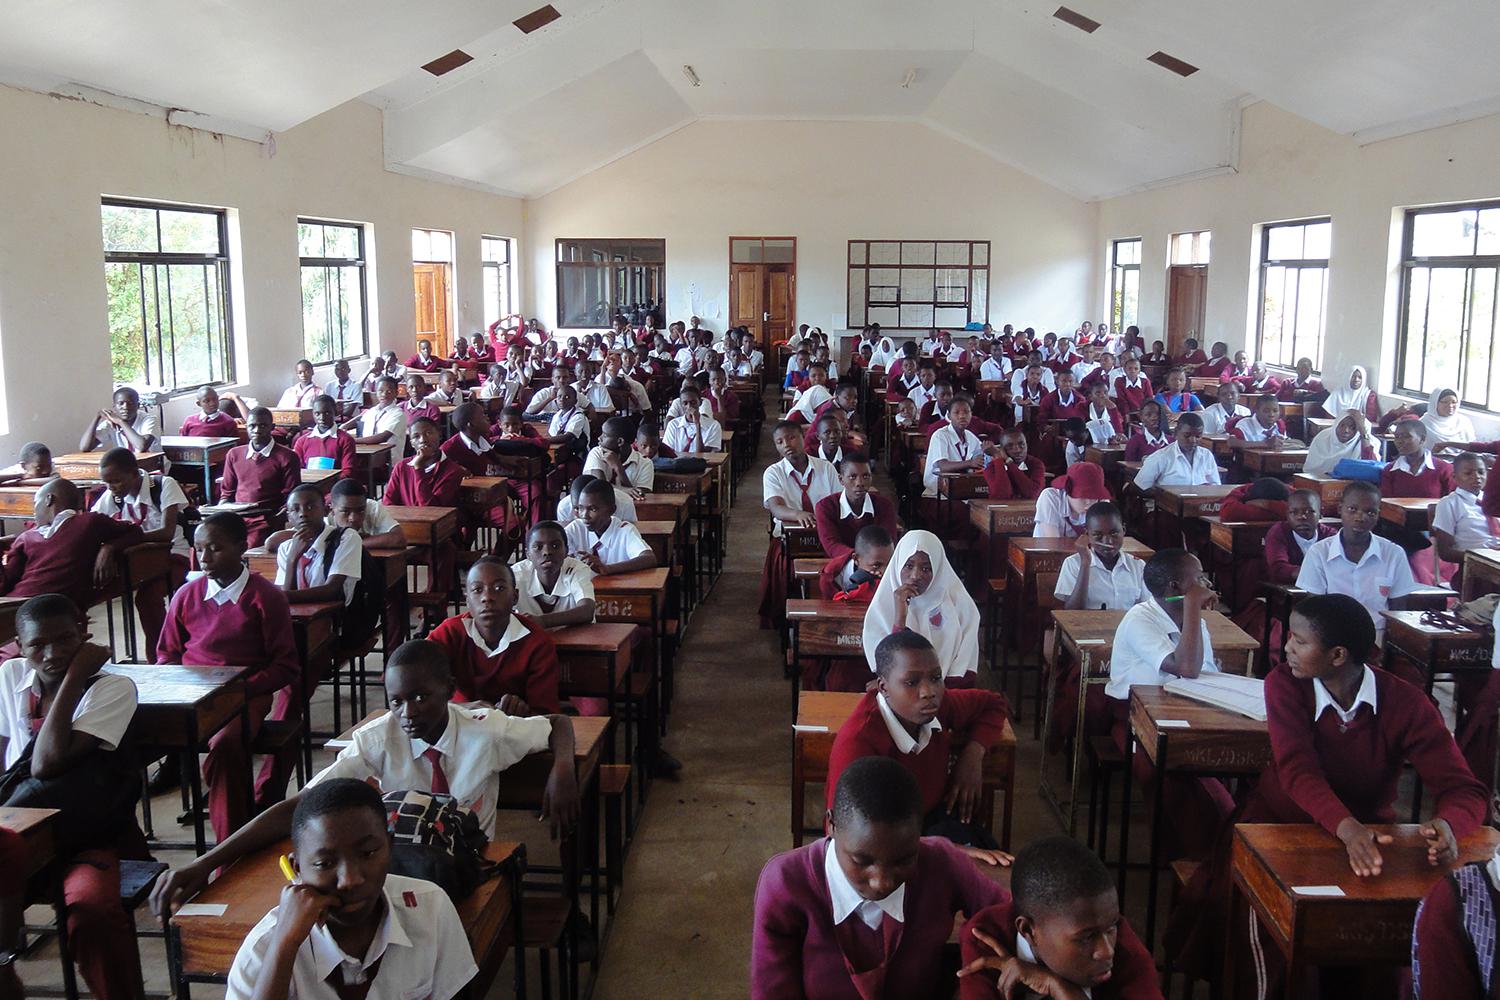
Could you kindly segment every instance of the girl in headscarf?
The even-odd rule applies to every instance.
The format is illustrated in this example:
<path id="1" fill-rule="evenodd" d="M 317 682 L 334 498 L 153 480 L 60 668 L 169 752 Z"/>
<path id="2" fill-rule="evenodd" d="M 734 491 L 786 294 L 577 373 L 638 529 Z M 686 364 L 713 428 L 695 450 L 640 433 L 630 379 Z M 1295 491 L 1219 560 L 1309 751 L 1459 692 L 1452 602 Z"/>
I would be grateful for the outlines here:
<path id="1" fill-rule="evenodd" d="M 912 530 L 900 538 L 864 619 L 863 644 L 870 671 L 875 671 L 874 652 L 882 638 L 906 628 L 927 638 L 938 654 L 947 687 L 974 687 L 977 681 L 980 623 L 978 608 L 949 562 L 939 537 L 926 530 Z"/>
<path id="2" fill-rule="evenodd" d="M 1327 415 L 1339 419 L 1352 410 L 1361 413 L 1372 422 L 1378 423 L 1381 418 L 1378 396 L 1369 385 L 1366 369 L 1361 365 L 1354 365 L 1344 383 L 1332 388 L 1322 406 Z"/>
<path id="3" fill-rule="evenodd" d="M 1311 475 L 1329 475 L 1338 462 L 1344 459 L 1373 460 L 1379 456 L 1378 443 L 1370 432 L 1362 411 L 1345 414 L 1335 426 L 1324 430 L 1315 436 L 1309 447 L 1309 452 L 1304 465 L 1304 472 Z"/>
<path id="4" fill-rule="evenodd" d="M 1474 428 L 1468 417 L 1460 413 L 1460 404 L 1457 392 L 1450 388 L 1440 388 L 1431 392 L 1426 412 L 1420 420 L 1428 429 L 1428 444 L 1434 451 L 1440 450 L 1445 443 L 1468 443 L 1474 440 Z"/>
<path id="5" fill-rule="evenodd" d="M 881 337 L 871 356 L 870 365 L 879 366 L 888 370 L 892 362 L 899 355 L 892 339 L 888 337 Z"/>

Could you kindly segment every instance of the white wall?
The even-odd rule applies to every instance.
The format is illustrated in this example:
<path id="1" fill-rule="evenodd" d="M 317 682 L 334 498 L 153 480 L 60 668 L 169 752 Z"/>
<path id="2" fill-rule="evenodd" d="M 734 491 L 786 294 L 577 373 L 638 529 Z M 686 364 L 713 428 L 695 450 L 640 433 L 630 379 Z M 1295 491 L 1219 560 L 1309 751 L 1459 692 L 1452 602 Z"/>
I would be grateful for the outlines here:
<path id="1" fill-rule="evenodd" d="M 111 387 L 100 214 L 101 194 L 236 208 L 241 242 L 235 251 L 244 286 L 235 290 L 244 320 L 239 390 L 272 401 L 291 380 L 291 363 L 302 355 L 301 298 L 295 222 L 298 214 L 370 223 L 373 227 L 372 345 L 407 353 L 414 348 L 410 229 L 418 227 L 456 231 L 456 333 L 468 334 L 482 325 L 480 234 L 520 237 L 521 201 L 390 173 L 384 167 L 380 111 L 355 101 L 275 137 L 274 148 L 169 125 L 147 116 L 0 87 L 0 133 L 6 137 L 0 168 L 0 341 L 6 433 L 0 434 L 0 465 L 11 460 L 25 440 L 43 440 L 57 450 L 74 450 L 87 414 L 108 404 Z M 191 408 L 191 398 L 169 404 L 166 423 L 173 428 Z"/>
<path id="2" fill-rule="evenodd" d="M 689 287 L 697 285 L 700 301 L 717 301 L 718 316 L 702 316 L 710 329 L 723 330 L 728 311 L 728 237 L 733 236 L 797 236 L 797 320 L 831 331 L 832 316 L 847 312 L 847 239 L 987 239 L 992 241 L 989 321 L 1068 331 L 1099 312 L 1096 208 L 919 124 L 898 122 L 719 121 L 699 121 L 527 204 L 525 247 L 531 278 L 527 311 L 550 328 L 556 323 L 555 238 L 650 237 L 666 239 L 668 318 L 685 318 L 694 311 Z"/>
<path id="3" fill-rule="evenodd" d="M 1365 364 L 1382 392 L 1391 389 L 1397 314 L 1396 289 L 1402 209 L 1413 206 L 1500 197 L 1500 115 L 1363 146 L 1264 102 L 1248 107 L 1243 116 L 1239 172 L 1104 201 L 1101 206 L 1097 253 L 1103 258 L 1109 239 L 1143 236 L 1139 326 L 1146 340 L 1162 339 L 1168 236 L 1174 232 L 1212 230 L 1204 344 L 1216 340 L 1253 352 L 1258 295 L 1258 248 L 1253 228 L 1262 223 L 1326 215 L 1333 221 L 1323 369 L 1344 375 L 1355 362 Z M 1104 271 L 1101 293 L 1107 293 L 1108 272 Z"/>

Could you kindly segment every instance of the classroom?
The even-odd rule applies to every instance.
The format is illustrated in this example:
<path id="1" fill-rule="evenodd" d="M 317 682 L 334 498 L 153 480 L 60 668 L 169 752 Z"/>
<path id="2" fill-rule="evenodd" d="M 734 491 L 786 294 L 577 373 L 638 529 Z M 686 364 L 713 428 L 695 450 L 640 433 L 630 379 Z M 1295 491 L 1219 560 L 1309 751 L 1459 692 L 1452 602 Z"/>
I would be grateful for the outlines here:
<path id="1" fill-rule="evenodd" d="M 618 998 L 1487 998 L 1500 986 L 1500 339 L 1500 66 L 1500 11 L 1491 3 L 926 0 L 472 0 L 219 3 L 20 0 L 0 12 L 0 998 Z"/>

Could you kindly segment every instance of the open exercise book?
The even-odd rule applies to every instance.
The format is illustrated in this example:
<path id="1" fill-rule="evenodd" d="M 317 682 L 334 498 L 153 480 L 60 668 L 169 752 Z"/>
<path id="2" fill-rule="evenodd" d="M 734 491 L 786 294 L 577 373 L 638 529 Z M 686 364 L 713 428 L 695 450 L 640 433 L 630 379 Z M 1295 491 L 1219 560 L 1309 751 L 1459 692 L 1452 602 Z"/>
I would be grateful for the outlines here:
<path id="1" fill-rule="evenodd" d="M 1163 685 L 1167 692 L 1208 704 L 1264 722 L 1267 718 L 1262 679 L 1219 673 L 1205 673 L 1194 679 L 1174 679 Z"/>

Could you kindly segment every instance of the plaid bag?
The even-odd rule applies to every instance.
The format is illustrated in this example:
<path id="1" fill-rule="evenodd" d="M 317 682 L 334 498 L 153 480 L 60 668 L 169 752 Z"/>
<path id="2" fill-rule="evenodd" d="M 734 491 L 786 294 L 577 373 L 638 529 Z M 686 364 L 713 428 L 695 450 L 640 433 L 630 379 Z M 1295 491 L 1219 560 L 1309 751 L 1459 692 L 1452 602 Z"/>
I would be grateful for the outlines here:
<path id="1" fill-rule="evenodd" d="M 387 813 L 388 830 L 392 839 L 391 872 L 430 881 L 440 886 L 455 901 L 462 900 L 493 873 L 483 857 L 488 840 L 475 814 L 459 805 L 453 795 L 408 790 L 387 792 L 383 797 Z"/>

